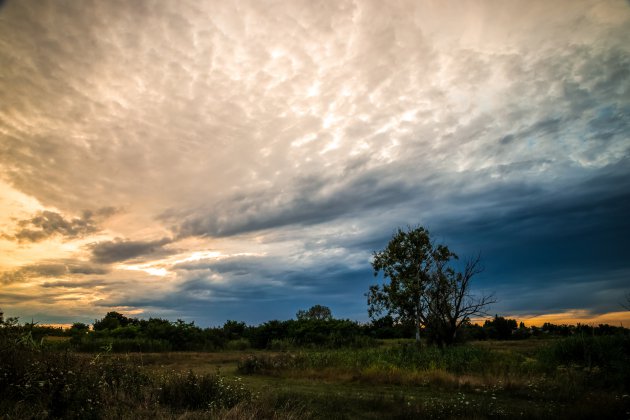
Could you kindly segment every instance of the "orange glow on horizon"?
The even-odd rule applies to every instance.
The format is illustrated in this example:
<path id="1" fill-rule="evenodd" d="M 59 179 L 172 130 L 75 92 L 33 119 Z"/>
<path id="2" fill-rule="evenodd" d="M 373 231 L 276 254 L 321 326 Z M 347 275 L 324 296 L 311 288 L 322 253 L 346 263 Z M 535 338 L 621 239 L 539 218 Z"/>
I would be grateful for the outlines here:
<path id="1" fill-rule="evenodd" d="M 630 327 L 630 311 L 619 311 L 602 314 L 593 314 L 586 310 L 573 310 L 564 312 L 535 315 L 524 314 L 518 315 L 505 315 L 504 318 L 515 319 L 519 322 L 523 322 L 528 327 L 535 326 L 539 327 L 546 323 L 550 323 L 558 325 L 575 325 L 579 324 L 588 325 L 592 325 L 607 324 L 617 326 Z M 472 322 L 482 325 L 486 319 L 473 319 Z"/>

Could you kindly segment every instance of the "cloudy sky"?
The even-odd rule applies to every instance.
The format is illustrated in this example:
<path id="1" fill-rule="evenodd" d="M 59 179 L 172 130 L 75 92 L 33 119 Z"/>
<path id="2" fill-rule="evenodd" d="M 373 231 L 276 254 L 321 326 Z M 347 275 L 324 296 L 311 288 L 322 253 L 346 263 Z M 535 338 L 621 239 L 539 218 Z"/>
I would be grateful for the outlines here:
<path id="1" fill-rule="evenodd" d="M 375 281 L 370 264 L 371 253 L 384 247 L 397 226 L 423 225 L 462 257 L 481 253 L 486 270 L 476 279 L 475 292 L 496 294 L 498 301 L 490 311 L 535 323 L 544 320 L 630 322 L 620 305 L 630 287 L 630 3 L 625 1 L 311 1 L 7 1 L 0 6 L 0 306 L 7 315 L 51 323 L 91 321 L 114 309 L 133 316 L 193 320 L 204 327 L 235 319 L 253 323 L 292 318 L 297 310 L 319 303 L 330 307 L 337 317 L 367 321 L 366 291 Z"/>

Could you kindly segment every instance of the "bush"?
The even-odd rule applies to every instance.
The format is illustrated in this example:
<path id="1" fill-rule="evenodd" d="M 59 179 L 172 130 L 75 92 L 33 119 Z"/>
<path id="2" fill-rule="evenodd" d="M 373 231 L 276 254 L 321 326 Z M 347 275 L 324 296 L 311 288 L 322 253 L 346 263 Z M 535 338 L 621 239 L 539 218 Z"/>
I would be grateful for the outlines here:
<path id="1" fill-rule="evenodd" d="M 144 389 L 149 382 L 148 378 L 136 368 L 120 360 L 99 355 L 91 360 L 68 351 L 62 352 L 54 351 L 33 341 L 28 334 L 23 333 L 17 337 L 6 334 L 0 338 L 0 393 L 2 406 L 23 405 L 34 416 L 93 418 L 99 417 L 102 410 L 113 403 L 121 403 L 131 400 L 140 399 Z"/>
<path id="2" fill-rule="evenodd" d="M 228 350 L 246 350 L 250 348 L 251 346 L 250 341 L 244 338 L 228 341 L 225 348 Z"/>
<path id="3" fill-rule="evenodd" d="M 29 332 L 17 326 L 4 327 L 0 328 L 0 418 L 100 418 L 104 416 L 113 418 L 126 417 L 130 411 L 158 407 L 158 403 L 172 409 L 215 409 L 228 408 L 250 400 L 251 395 L 239 381 L 229 381 L 217 375 L 170 375 L 154 380 L 142 372 L 140 368 L 125 357 L 109 354 L 116 343 L 137 343 L 133 340 L 115 340 L 106 346 L 106 352 L 89 357 L 68 351 L 55 351 L 34 340 Z M 96 340 L 91 340 L 93 345 L 104 344 Z"/>
<path id="4" fill-rule="evenodd" d="M 251 355 L 246 358 L 239 361 L 237 367 L 237 371 L 242 374 L 266 374 L 297 368 L 302 368 L 309 365 L 303 354 L 298 355 L 298 356 L 285 353 L 273 356 L 263 355 Z"/>
<path id="5" fill-rule="evenodd" d="M 197 375 L 191 371 L 186 374 L 175 374 L 162 380 L 159 390 L 159 402 L 172 408 L 181 409 L 205 409 L 230 408 L 240 403 L 251 399 L 251 394 L 243 385 L 238 378 L 233 381 L 228 381 L 220 375 Z"/>
<path id="6" fill-rule="evenodd" d="M 624 334 L 597 336 L 587 336 L 581 334 L 570 337 L 559 339 L 542 349 L 538 355 L 539 364 L 544 371 L 551 372 L 570 368 L 584 370 L 593 376 L 598 380 L 603 381 L 603 385 L 622 385 L 626 389 L 630 388 L 630 335 Z"/>

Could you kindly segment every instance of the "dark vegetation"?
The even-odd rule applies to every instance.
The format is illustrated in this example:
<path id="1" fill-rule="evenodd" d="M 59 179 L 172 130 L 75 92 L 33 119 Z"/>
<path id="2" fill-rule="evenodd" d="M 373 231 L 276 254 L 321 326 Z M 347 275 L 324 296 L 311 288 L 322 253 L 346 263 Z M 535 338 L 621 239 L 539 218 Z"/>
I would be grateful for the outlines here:
<path id="1" fill-rule="evenodd" d="M 4 325 L 20 329 L 28 334 L 37 343 L 45 337 L 66 337 L 66 340 L 52 341 L 48 345 L 61 349 L 70 349 L 82 352 L 101 352 L 104 348 L 115 353 L 140 352 L 201 351 L 262 349 L 282 351 L 296 348 L 325 349 L 374 347 L 380 339 L 404 339 L 413 337 L 416 328 L 410 323 L 396 323 L 390 315 L 376 319 L 367 324 L 330 317 L 325 319 L 300 317 L 300 311 L 297 319 L 285 320 L 274 320 L 255 326 L 249 326 L 242 322 L 228 320 L 221 327 L 201 328 L 192 322 L 174 321 L 158 318 L 143 319 L 129 318 L 117 312 L 110 312 L 103 318 L 94 322 L 92 328 L 87 324 L 75 323 L 68 329 L 57 328 L 29 323 L 20 326 L 15 319 L 8 319 Z M 508 340 L 541 339 L 553 337 L 618 335 L 628 332 L 626 328 L 607 325 L 592 326 L 584 325 L 559 325 L 546 323 L 541 327 L 527 326 L 514 320 L 495 315 L 481 325 L 468 323 L 463 326 L 460 333 L 460 341 L 479 340 Z M 421 330 L 421 337 L 429 340 L 431 331 Z"/>
<path id="2" fill-rule="evenodd" d="M 366 325 L 327 316 L 304 316 L 304 310 L 298 320 L 272 321 L 254 327 L 230 320 L 221 327 L 201 329 L 192 323 L 159 319 L 139 320 L 112 311 L 89 327 L 78 323 L 65 330 L 7 319 L 0 323 L 0 418 L 271 418 L 378 418 L 383 415 L 395 418 L 513 417 L 536 418 L 623 418 L 630 406 L 630 330 L 606 325 L 594 327 L 544 324 L 540 329 L 497 316 L 481 325 L 467 325 L 463 334 L 475 341 L 445 348 L 414 343 L 414 326 L 398 324 L 389 319 L 378 319 Z M 164 370 L 155 362 L 184 363 L 194 354 L 197 361 L 218 352 L 234 362 L 223 372 L 199 361 L 192 368 Z M 208 350 L 214 353 L 172 353 L 176 350 Z M 142 348 L 146 345 L 150 352 L 164 350 L 164 356 L 153 356 Z"/>

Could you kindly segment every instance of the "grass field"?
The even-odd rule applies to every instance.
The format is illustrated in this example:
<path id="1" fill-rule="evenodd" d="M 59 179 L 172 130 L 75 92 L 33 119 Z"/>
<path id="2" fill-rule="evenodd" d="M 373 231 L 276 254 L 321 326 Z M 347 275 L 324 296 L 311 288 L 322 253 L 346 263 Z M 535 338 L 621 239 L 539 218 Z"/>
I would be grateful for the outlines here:
<path id="1" fill-rule="evenodd" d="M 242 351 L 103 354 L 35 351 L 14 381 L 21 397 L 0 402 L 0 418 L 43 418 L 48 417 L 185 419 L 208 418 L 346 419 L 417 418 L 453 419 L 458 418 L 542 418 L 557 419 L 630 418 L 628 338 L 597 338 L 475 342 L 442 350 L 430 347 L 418 348 L 408 340 L 381 341 L 377 347 L 358 349 L 296 349 L 285 351 Z M 55 398 L 65 399 L 64 405 L 55 412 Z M 51 399 L 39 406 L 28 401 L 40 401 L 45 397 Z M 93 408 L 84 403 L 93 399 L 97 401 Z M 23 361 L 16 352 L 14 365 Z M 39 395 L 29 390 L 40 387 Z"/>
<path id="2" fill-rule="evenodd" d="M 601 383 L 599 367 L 570 366 L 560 365 L 551 370 L 541 364 L 537 357 L 544 349 L 554 345 L 554 340 L 525 340 L 527 341 L 476 342 L 462 347 L 457 351 L 440 356 L 438 349 L 428 355 L 428 362 L 415 356 L 407 357 L 396 353 L 401 346 L 418 351 L 408 344 L 391 341 L 381 343 L 379 349 L 270 352 L 266 351 L 240 351 L 209 353 L 161 353 L 126 356 L 128 361 L 153 374 L 164 374 L 171 372 L 219 373 L 228 378 L 237 378 L 261 401 L 272 402 L 273 409 L 280 409 L 280 414 L 302 418 L 340 419 L 349 418 L 624 418 L 628 418 L 630 400 L 623 390 L 623 384 Z"/>

